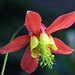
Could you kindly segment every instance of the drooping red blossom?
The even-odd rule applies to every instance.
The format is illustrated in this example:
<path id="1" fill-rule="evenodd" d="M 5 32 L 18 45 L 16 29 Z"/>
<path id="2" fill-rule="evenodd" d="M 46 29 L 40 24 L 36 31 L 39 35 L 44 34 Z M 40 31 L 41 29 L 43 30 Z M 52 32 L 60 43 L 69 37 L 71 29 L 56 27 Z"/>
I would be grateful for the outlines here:
<path id="1" fill-rule="evenodd" d="M 28 45 L 21 61 L 21 66 L 23 70 L 29 72 L 27 73 L 31 73 L 34 72 L 38 65 L 38 60 L 40 55 L 42 57 L 42 61 L 41 61 L 40 65 L 43 67 L 47 65 L 50 68 L 52 68 L 53 63 L 54 59 L 54 55 L 51 53 L 64 54 L 69 54 L 73 52 L 74 51 L 59 39 L 51 36 L 51 32 L 52 33 L 61 29 L 64 29 L 70 27 L 75 21 L 75 11 L 71 12 L 67 14 L 62 15 L 55 20 L 47 29 L 44 25 L 44 24 L 41 23 L 42 20 L 40 15 L 39 14 L 39 13 L 32 11 L 27 11 L 25 21 L 25 25 L 27 28 L 29 32 L 29 35 L 25 35 L 18 37 L 3 47 L 0 48 L 0 54 L 11 53 L 9 52 L 14 52 L 22 48 L 27 45 Z"/>

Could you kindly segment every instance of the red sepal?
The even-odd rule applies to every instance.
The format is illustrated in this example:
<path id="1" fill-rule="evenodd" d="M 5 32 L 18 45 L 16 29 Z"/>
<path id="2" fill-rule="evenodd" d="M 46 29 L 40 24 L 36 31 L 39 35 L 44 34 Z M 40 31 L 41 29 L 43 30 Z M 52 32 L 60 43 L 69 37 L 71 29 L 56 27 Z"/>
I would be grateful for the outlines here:
<path id="1" fill-rule="evenodd" d="M 36 12 L 31 11 L 27 11 L 25 22 L 25 24 L 29 32 L 33 32 L 32 33 L 37 35 L 38 34 L 39 34 L 41 27 L 41 22 L 42 20 L 40 15 Z"/>
<path id="2" fill-rule="evenodd" d="M 62 15 L 55 20 L 48 28 L 45 29 L 47 30 L 45 30 L 47 34 L 50 34 L 61 29 L 64 29 L 70 27 L 75 21 L 75 11 L 67 14 Z"/>
<path id="3" fill-rule="evenodd" d="M 40 57 L 38 55 L 37 58 L 32 58 L 30 48 L 30 44 L 26 49 L 26 50 L 22 58 L 21 62 L 21 66 L 23 70 L 29 73 L 33 73 L 31 72 L 35 71 L 36 67 L 37 69 L 38 64 L 38 60 L 36 60 Z"/>
<path id="4" fill-rule="evenodd" d="M 30 41 L 30 36 L 29 35 L 26 35 L 18 37 L 3 47 L 0 48 L 0 54 L 6 54 L 4 53 L 14 52 L 22 48 L 27 45 Z"/>

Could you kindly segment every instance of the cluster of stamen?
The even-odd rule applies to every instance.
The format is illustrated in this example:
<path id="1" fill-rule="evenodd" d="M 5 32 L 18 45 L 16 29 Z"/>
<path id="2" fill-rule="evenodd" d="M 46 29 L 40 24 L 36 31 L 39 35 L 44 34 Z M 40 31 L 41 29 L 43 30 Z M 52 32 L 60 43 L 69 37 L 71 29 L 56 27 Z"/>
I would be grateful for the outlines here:
<path id="1" fill-rule="evenodd" d="M 41 56 L 41 58 L 40 67 L 41 65 L 43 69 L 44 66 L 47 66 L 52 69 L 52 66 L 54 63 L 53 64 L 54 60 L 54 55 L 52 55 L 50 50 L 46 45 L 40 44 L 39 43 L 39 47 L 40 51 L 39 56 Z"/>

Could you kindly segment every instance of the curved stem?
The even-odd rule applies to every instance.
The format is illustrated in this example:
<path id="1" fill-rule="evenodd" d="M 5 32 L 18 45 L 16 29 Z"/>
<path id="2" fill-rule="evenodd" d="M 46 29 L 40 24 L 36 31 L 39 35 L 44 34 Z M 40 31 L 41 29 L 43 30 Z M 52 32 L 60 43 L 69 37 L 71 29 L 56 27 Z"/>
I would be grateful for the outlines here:
<path id="1" fill-rule="evenodd" d="M 25 25 L 23 25 L 19 27 L 14 34 L 11 39 L 10 42 L 13 40 L 17 33 L 25 27 Z"/>
<path id="2" fill-rule="evenodd" d="M 5 75 L 4 74 L 5 69 L 8 56 L 8 53 L 6 53 L 3 65 L 1 75 Z M 23 25 L 19 27 L 13 35 L 10 41 L 11 42 L 19 31 L 25 27 L 24 25 Z"/>

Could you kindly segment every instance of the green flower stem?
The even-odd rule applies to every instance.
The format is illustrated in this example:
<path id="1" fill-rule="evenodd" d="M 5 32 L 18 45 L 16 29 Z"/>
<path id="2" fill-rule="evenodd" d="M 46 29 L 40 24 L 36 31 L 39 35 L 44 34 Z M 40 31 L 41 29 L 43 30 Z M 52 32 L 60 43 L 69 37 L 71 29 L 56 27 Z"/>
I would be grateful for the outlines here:
<path id="1" fill-rule="evenodd" d="M 5 68 L 8 56 L 8 53 L 6 53 L 3 65 L 1 75 L 4 75 Z"/>
<path id="2" fill-rule="evenodd" d="M 1 75 L 5 75 L 4 74 L 5 69 L 8 56 L 8 53 L 6 53 L 3 65 Z M 19 27 L 13 35 L 10 41 L 11 42 L 19 31 L 25 27 L 23 24 L 21 27 Z"/>

